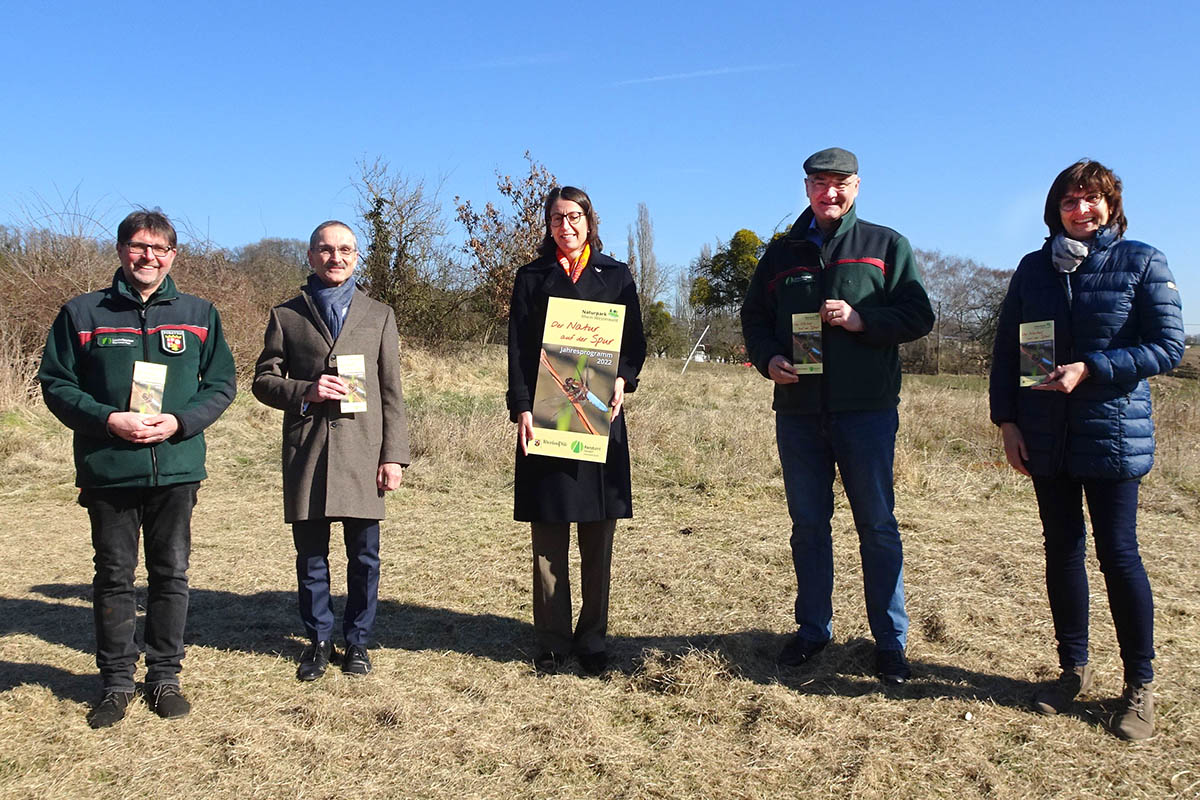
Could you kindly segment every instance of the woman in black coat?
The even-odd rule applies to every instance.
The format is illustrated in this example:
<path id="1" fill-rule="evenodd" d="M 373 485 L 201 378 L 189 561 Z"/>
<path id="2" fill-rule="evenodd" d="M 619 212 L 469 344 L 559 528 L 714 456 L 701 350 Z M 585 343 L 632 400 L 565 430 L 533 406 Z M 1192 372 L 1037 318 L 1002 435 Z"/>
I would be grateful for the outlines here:
<path id="1" fill-rule="evenodd" d="M 511 420 L 518 425 L 514 491 L 514 519 L 531 522 L 533 554 L 533 609 L 538 651 L 534 666 L 541 672 L 555 672 L 573 652 L 586 672 L 599 675 L 607 667 L 606 636 L 612 543 L 617 518 L 632 518 L 629 448 L 622 407 L 625 394 L 635 391 L 646 351 L 637 291 L 628 266 L 602 254 L 597 217 L 587 193 L 573 187 L 553 188 L 545 202 L 546 233 L 537 259 L 516 272 L 509 318 L 507 403 Z M 594 463 L 528 453 L 527 443 L 534 437 L 532 407 L 548 303 L 551 296 L 624 305 L 621 347 L 610 405 L 612 418 L 605 463 Z M 570 522 L 578 523 L 583 606 L 573 633 L 568 558 Z"/>

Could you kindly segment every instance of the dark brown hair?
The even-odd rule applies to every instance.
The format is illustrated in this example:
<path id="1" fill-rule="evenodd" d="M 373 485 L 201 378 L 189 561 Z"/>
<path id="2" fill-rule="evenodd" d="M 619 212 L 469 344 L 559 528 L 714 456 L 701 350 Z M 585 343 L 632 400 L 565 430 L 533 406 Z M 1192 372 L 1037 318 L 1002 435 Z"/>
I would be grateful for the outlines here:
<path id="1" fill-rule="evenodd" d="M 1122 182 L 1111 170 L 1098 162 L 1088 159 L 1082 159 L 1059 173 L 1050 187 L 1045 204 L 1044 219 L 1052 236 L 1065 232 L 1061 217 L 1060 202 L 1070 190 L 1099 193 L 1105 197 L 1109 212 L 1109 219 L 1106 227 L 1112 228 L 1120 238 L 1129 226 L 1122 205 Z"/>
<path id="2" fill-rule="evenodd" d="M 142 208 L 130 213 L 118 226 L 117 235 L 117 244 L 127 244 L 134 235 L 140 231 L 145 230 L 165 237 L 172 248 L 177 247 L 177 237 L 175 229 L 169 219 L 158 207 L 151 209 Z"/>
<path id="3" fill-rule="evenodd" d="M 557 245 L 552 236 L 551 211 L 553 204 L 559 199 L 574 202 L 585 212 L 588 225 L 587 241 L 593 256 L 602 253 L 602 243 L 598 234 L 599 220 L 587 193 L 575 186 L 554 187 L 548 194 L 544 206 L 545 235 L 538 249 L 539 254 L 545 256 L 555 256 Z"/>

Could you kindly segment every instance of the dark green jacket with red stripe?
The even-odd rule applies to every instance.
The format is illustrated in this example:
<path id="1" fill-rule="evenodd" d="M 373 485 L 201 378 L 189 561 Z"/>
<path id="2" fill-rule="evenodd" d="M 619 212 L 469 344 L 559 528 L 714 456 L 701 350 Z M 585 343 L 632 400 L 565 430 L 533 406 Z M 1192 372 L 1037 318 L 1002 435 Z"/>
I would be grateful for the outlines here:
<path id="1" fill-rule="evenodd" d="M 119 269 L 110 288 L 77 296 L 63 306 L 49 333 L 38 376 L 46 405 L 57 418 L 73 431 L 77 487 L 84 488 L 150 487 L 199 481 L 206 477 L 204 429 L 219 417 L 236 395 L 235 365 L 216 310 L 210 302 L 178 291 L 169 275 L 144 304 Z M 162 411 L 176 416 L 180 429 L 169 439 L 156 445 L 134 444 L 111 435 L 106 427 L 110 413 L 128 410 L 134 362 L 141 360 L 167 365 Z"/>
<path id="2" fill-rule="evenodd" d="M 756 267 L 740 314 L 749 361 L 767 378 L 769 361 L 778 354 L 792 360 L 792 314 L 817 312 L 825 299 L 844 300 L 860 314 L 865 330 L 853 334 L 840 327 L 821 326 L 823 374 L 801 375 L 797 384 L 775 385 L 773 407 L 777 412 L 806 413 L 882 410 L 898 405 L 901 376 L 898 344 L 925 336 L 931 329 L 935 318 L 907 239 L 889 228 L 857 219 L 853 206 L 841 219 L 837 229 L 820 247 L 806 238 L 813 218 L 811 207 L 800 216 L 787 235 L 771 243 Z"/>

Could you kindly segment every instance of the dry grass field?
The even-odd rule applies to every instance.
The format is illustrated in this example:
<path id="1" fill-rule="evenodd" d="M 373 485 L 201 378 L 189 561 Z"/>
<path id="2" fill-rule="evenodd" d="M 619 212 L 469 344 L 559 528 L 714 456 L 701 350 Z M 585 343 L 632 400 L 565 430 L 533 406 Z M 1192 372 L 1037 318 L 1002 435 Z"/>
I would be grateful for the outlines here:
<path id="1" fill-rule="evenodd" d="M 511 521 L 512 430 L 504 411 L 501 349 L 404 355 L 415 459 L 402 489 L 388 500 L 374 674 L 353 680 L 334 670 L 314 685 L 294 681 L 302 630 L 295 610 L 292 544 L 280 513 L 277 412 L 259 406 L 246 391 L 209 434 L 209 472 L 194 519 L 192 594 L 183 682 L 195 712 L 184 720 L 165 722 L 136 702 L 125 722 L 93 732 L 83 718 L 96 693 L 90 604 L 91 552 L 85 512 L 76 505 L 68 434 L 39 404 L 11 404 L 0 423 L 0 798 L 755 798 L 834 797 L 887 798 L 1200 797 L 1200 383 L 1170 378 L 1156 379 L 1161 459 L 1142 489 L 1141 540 L 1157 603 L 1158 736 L 1134 746 L 1116 739 L 1104 727 L 1121 689 L 1120 665 L 1099 569 L 1090 563 L 1096 692 L 1072 714 L 1048 719 L 1026 709 L 1032 687 L 1057 673 L 1035 503 L 1026 481 L 1002 463 L 980 378 L 906 378 L 897 461 L 898 514 L 905 540 L 914 681 L 886 691 L 871 675 L 872 649 L 862 604 L 856 536 L 843 501 L 835 518 L 835 641 L 809 670 L 779 669 L 773 657 L 790 631 L 794 584 L 767 382 L 750 369 L 722 365 L 651 362 L 627 408 L 634 459 L 636 517 L 617 528 L 610 632 L 614 669 L 597 680 L 575 670 L 540 679 L 533 671 L 527 526 Z M 334 560 L 334 586 L 344 585 L 344 565 Z"/>

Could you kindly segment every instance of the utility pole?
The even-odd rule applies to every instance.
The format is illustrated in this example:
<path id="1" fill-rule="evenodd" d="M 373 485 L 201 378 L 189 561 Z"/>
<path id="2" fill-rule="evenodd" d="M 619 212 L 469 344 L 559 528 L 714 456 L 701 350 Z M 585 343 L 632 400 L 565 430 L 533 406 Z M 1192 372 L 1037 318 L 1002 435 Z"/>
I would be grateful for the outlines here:
<path id="1" fill-rule="evenodd" d="M 689 354 L 681 371 L 682 376 L 686 370 L 705 335 L 706 335 L 711 325 L 706 325 L 706 326 Z"/>

